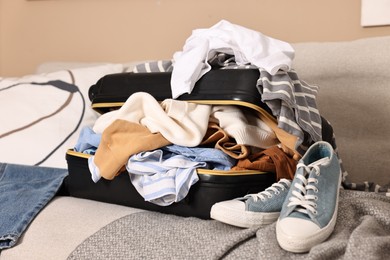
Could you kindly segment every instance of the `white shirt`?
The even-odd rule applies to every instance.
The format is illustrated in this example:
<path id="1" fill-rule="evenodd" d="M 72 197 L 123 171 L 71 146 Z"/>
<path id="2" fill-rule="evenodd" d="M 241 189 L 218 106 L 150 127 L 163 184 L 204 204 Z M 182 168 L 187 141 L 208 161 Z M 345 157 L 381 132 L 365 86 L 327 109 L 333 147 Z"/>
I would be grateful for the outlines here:
<path id="1" fill-rule="evenodd" d="M 217 52 L 222 52 L 234 55 L 236 63 L 240 65 L 247 64 L 252 64 L 267 71 L 273 75 L 279 70 L 290 70 L 295 53 L 291 45 L 285 42 L 269 37 L 257 32 L 238 25 L 233 24 L 225 20 L 221 21 L 208 29 L 197 29 L 193 31 L 191 36 L 187 39 L 182 51 L 174 54 L 173 59 L 174 65 L 171 79 L 172 97 L 174 99 L 185 93 L 191 93 L 196 81 L 211 69 L 210 65 L 207 62 L 209 56 L 213 56 Z"/>

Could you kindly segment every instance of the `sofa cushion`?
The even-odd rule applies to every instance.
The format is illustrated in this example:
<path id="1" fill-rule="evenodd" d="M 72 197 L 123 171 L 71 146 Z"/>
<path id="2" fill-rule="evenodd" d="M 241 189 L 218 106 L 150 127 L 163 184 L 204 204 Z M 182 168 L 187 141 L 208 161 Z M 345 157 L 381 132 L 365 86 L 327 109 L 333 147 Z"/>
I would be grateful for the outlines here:
<path id="1" fill-rule="evenodd" d="M 320 89 L 318 97 L 318 106 L 321 114 L 332 124 L 336 137 L 339 155 L 348 174 L 348 180 L 355 183 L 372 182 L 382 185 L 390 182 L 390 58 L 390 36 L 355 40 L 347 42 L 303 43 L 293 44 L 296 54 L 293 67 L 301 78 L 311 84 L 318 85 Z"/>
<path id="2" fill-rule="evenodd" d="M 107 63 L 103 65 L 63 70 L 47 73 L 36 74 L 17 77 L 0 78 L 0 123 L 0 157 L 2 162 L 63 168 L 67 168 L 65 157 L 66 149 L 73 148 L 77 141 L 81 130 L 83 126 L 92 126 L 99 114 L 91 108 L 88 93 L 89 87 L 102 77 L 108 74 L 123 72 L 123 65 Z"/>

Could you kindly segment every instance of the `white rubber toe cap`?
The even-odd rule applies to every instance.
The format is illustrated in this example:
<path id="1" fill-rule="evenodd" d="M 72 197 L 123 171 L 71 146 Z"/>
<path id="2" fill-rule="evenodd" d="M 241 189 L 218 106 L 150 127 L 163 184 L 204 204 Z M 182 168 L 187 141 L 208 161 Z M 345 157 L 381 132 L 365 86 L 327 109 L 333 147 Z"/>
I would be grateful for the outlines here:
<path id="1" fill-rule="evenodd" d="M 233 210 L 242 212 L 245 211 L 245 204 L 243 201 L 237 200 L 229 200 L 227 201 L 219 202 L 212 206 L 215 207 L 216 209 L 223 210 Z"/>
<path id="2" fill-rule="evenodd" d="M 297 238 L 297 239 L 302 238 L 306 238 L 311 235 L 317 233 L 320 229 L 321 228 L 311 221 L 299 218 L 289 217 L 280 220 L 278 224 L 281 232 L 287 236 Z"/>

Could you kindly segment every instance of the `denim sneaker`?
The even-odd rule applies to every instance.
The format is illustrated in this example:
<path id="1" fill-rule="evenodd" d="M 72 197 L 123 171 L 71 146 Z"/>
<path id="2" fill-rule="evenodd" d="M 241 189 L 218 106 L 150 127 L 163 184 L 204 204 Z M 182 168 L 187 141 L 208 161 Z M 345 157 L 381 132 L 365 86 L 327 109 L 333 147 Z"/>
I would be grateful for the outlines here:
<path id="1" fill-rule="evenodd" d="M 211 218 L 227 224 L 245 228 L 253 227 L 257 227 L 273 223 L 278 219 L 283 203 L 287 195 L 291 182 L 290 180 L 282 179 L 279 182 L 275 183 L 270 187 L 259 193 L 255 194 L 249 194 L 241 198 L 219 202 L 213 205 L 211 209 L 210 216 Z"/>
<path id="2" fill-rule="evenodd" d="M 297 165 L 297 169 L 288 194 L 282 208 L 280 216 L 276 224 L 276 235 L 279 245 L 284 249 L 291 252 L 300 253 L 307 252 L 314 246 L 326 240 L 333 232 L 337 216 L 339 190 L 341 182 L 341 171 L 339 161 L 330 144 L 323 141 L 319 141 L 312 145 L 307 151 Z"/>

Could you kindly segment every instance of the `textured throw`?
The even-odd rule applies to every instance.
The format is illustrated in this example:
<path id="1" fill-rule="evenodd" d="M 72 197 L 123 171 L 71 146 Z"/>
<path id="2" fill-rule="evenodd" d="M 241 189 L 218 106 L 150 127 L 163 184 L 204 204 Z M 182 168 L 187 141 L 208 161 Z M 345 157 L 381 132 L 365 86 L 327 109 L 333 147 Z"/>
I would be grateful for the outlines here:
<path id="1" fill-rule="evenodd" d="M 92 259 L 189 259 L 219 259 L 233 248 L 246 240 L 255 236 L 256 229 L 242 229 L 230 226 L 214 221 L 208 221 L 195 218 L 184 218 L 172 215 L 168 215 L 152 212 L 142 212 L 129 215 L 117 220 L 106 226 L 90 237 L 84 242 L 70 255 L 68 259 L 81 259 L 85 260 Z"/>
<path id="2" fill-rule="evenodd" d="M 128 215 L 107 225 L 78 246 L 68 259 L 189 259 L 344 259 L 389 259 L 390 253 L 390 198 L 373 193 L 356 191 L 342 190 L 340 196 L 338 220 L 334 231 L 330 238 L 323 243 L 312 248 L 309 253 L 301 254 L 296 254 L 285 251 L 278 246 L 275 233 L 275 223 L 260 229 L 241 229 L 212 220 L 202 220 L 195 218 L 187 218 L 151 212 L 144 212 Z"/>

